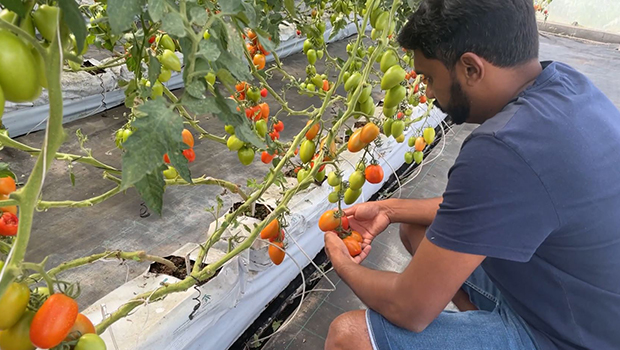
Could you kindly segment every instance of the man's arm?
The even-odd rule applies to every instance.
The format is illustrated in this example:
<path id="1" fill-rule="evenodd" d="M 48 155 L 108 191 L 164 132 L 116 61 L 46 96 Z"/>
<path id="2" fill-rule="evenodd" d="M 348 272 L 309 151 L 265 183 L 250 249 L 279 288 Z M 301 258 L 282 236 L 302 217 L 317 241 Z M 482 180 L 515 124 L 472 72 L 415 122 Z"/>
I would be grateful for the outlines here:
<path id="1" fill-rule="evenodd" d="M 402 273 L 379 271 L 369 269 L 354 262 L 345 251 L 335 248 L 340 243 L 331 239 L 339 239 L 335 234 L 329 233 L 334 237 L 326 237 L 326 245 L 335 270 L 342 279 L 368 307 L 378 312 L 395 325 L 416 332 L 421 332 L 433 321 L 451 300 L 464 282 L 485 258 L 484 256 L 460 253 L 442 248 L 435 245 L 425 238 L 421 243 L 412 260 Z"/>
<path id="2" fill-rule="evenodd" d="M 389 199 L 379 202 L 384 206 L 391 223 L 403 223 L 416 224 L 426 226 L 430 226 L 435 217 L 440 204 L 442 203 L 443 199 L 441 196 L 436 198 L 422 199 Z"/>

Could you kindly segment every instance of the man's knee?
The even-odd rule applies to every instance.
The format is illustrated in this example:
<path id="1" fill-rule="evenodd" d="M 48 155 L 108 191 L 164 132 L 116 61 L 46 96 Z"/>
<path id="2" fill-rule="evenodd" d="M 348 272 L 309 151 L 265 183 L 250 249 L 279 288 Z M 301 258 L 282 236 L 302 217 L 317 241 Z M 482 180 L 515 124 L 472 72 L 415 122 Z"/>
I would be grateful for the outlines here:
<path id="1" fill-rule="evenodd" d="M 357 310 L 342 314 L 333 320 L 330 325 L 325 345 L 325 350 L 343 350 L 347 349 L 366 350 L 372 349 L 370 342 L 370 337 L 366 325 L 364 310 Z"/>
<path id="2" fill-rule="evenodd" d="M 426 226 L 415 224 L 401 223 L 399 229 L 400 238 L 404 246 L 409 253 L 413 256 L 418 247 L 425 235 L 427 228 Z"/>

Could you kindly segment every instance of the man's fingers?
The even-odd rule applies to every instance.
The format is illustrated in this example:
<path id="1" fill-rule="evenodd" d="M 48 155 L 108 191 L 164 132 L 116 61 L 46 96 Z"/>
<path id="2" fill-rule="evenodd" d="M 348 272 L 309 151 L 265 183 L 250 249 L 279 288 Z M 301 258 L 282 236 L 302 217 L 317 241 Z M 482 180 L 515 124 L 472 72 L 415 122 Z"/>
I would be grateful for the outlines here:
<path id="1" fill-rule="evenodd" d="M 354 214 L 357 208 L 357 205 L 354 205 L 354 206 L 344 209 L 343 211 L 347 217 L 352 216 L 354 216 Z"/>

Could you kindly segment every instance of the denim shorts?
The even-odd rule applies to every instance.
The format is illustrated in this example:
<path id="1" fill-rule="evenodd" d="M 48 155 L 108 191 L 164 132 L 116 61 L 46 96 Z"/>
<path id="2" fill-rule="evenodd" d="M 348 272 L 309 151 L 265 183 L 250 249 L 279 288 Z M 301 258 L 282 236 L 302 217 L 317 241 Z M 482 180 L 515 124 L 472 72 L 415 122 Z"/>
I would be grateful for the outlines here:
<path id="1" fill-rule="evenodd" d="M 514 312 L 488 277 L 482 268 L 478 267 L 465 283 L 462 288 L 469 294 L 471 302 L 480 310 L 463 312 L 443 311 L 423 332 L 415 333 L 401 328 L 392 324 L 379 314 L 372 310 L 367 310 L 366 317 L 373 349 L 378 350 L 504 350 L 537 350 L 535 340 L 523 319 Z"/>

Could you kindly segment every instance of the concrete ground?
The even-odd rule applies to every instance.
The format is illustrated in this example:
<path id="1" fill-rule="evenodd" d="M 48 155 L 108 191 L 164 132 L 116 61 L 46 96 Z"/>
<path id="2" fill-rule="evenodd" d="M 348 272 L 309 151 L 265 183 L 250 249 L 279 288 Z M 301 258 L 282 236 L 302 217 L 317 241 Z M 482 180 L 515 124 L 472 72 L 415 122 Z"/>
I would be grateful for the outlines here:
<path id="1" fill-rule="evenodd" d="M 202 242 L 213 217 L 202 209 L 215 205 L 216 195 L 221 195 L 226 208 L 240 199 L 234 195 L 223 194 L 221 188 L 213 186 L 175 187 L 167 189 L 164 198 L 164 211 L 161 217 L 155 214 L 143 219 L 140 215 L 142 201 L 133 189 L 93 207 L 77 209 L 54 209 L 36 214 L 27 259 L 36 263 L 49 256 L 48 266 L 52 267 L 64 261 L 108 250 L 121 249 L 127 251 L 144 250 L 152 254 L 165 256 L 188 242 Z M 344 284 L 331 272 L 337 288 L 332 292 L 311 293 L 302 311 L 288 329 L 268 344 L 267 348 L 282 349 L 294 346 L 310 349 L 321 348 L 330 321 L 344 311 L 364 307 Z M 615 47 L 544 35 L 541 38 L 541 59 L 556 59 L 572 65 L 588 75 L 620 108 L 620 54 Z M 117 108 L 66 125 L 67 141 L 61 148 L 62 152 L 81 153 L 75 133 L 78 128 L 89 137 L 86 147 L 92 148 L 95 158 L 113 166 L 120 166 L 120 151 L 115 147 L 113 134 L 125 121 L 126 108 Z M 78 299 L 82 309 L 147 269 L 148 263 L 110 261 L 97 263 L 64 273 L 60 276 L 68 281 L 80 281 L 83 295 Z M 74 164 L 75 187 L 71 183 L 66 162 L 55 161 L 43 187 L 43 200 L 81 200 L 101 194 L 115 186 L 102 178 L 102 171 L 78 163 Z M 248 178 L 262 179 L 268 168 L 257 159 L 251 166 L 244 167 L 237 161 L 237 156 L 223 145 L 204 140 L 196 140 L 197 160 L 189 166 L 194 176 L 206 175 L 223 178 L 244 186 Z M 447 172 L 457 154 L 460 144 L 471 130 L 472 126 L 455 127 L 442 156 L 424 170 L 416 180 L 403 188 L 402 196 L 419 198 L 440 195 L 445 187 Z M 400 245 L 393 227 L 377 243 L 365 264 L 374 268 L 400 270 L 408 262 L 408 257 Z M 5 148 L 0 151 L 0 161 L 9 162 L 20 180 L 25 180 L 35 160 L 24 153 Z M 284 59 L 285 67 L 294 75 L 300 77 L 305 75 L 306 58 L 301 53 Z M 284 140 L 292 138 L 307 122 L 302 118 L 283 118 L 287 126 L 282 134 Z M 198 116 L 203 127 L 220 135 L 224 134 L 223 124 L 213 115 Z M 317 101 L 289 91 L 287 98 L 294 109 L 302 109 Z M 45 134 L 37 132 L 17 139 L 38 148 Z M 345 57 L 345 41 L 331 45 L 334 55 Z M 279 91 L 283 85 L 278 76 L 271 80 L 274 88 Z M 276 105 L 272 98 L 267 98 L 272 107 Z"/>
<path id="2" fill-rule="evenodd" d="M 327 278 L 336 285 L 335 290 L 312 292 L 308 294 L 298 313 L 288 326 L 273 336 L 264 346 L 262 350 L 313 349 L 322 349 L 331 321 L 344 312 L 367 308 L 352 291 L 332 270 L 319 283 L 316 288 L 327 290 L 333 289 Z M 594 44 L 550 35 L 541 34 L 540 60 L 555 60 L 567 63 L 585 74 L 620 108 L 620 86 L 617 82 L 620 77 L 620 53 L 611 45 Z M 453 127 L 447 135 L 445 149 L 440 153 L 439 147 L 434 150 L 429 159 L 441 154 L 434 162 L 423 168 L 420 174 L 402 189 L 401 198 L 430 198 L 442 195 L 447 183 L 447 173 L 457 157 L 462 143 L 477 125 L 467 124 Z M 370 256 L 361 264 L 370 268 L 379 270 L 402 271 L 410 261 L 410 256 L 401 244 L 397 225 L 392 225 L 375 240 Z M 454 305 L 448 305 L 449 309 L 454 309 Z"/>

